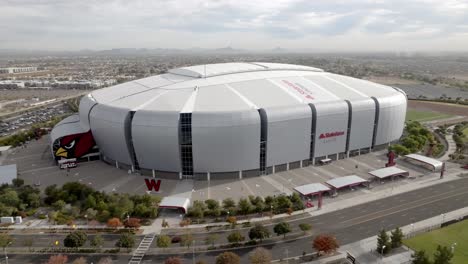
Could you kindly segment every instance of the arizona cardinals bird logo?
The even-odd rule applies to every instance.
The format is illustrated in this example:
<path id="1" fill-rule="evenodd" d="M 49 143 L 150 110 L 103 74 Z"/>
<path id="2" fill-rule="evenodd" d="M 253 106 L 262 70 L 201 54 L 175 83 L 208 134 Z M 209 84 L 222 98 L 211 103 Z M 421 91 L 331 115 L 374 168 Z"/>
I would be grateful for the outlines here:
<path id="1" fill-rule="evenodd" d="M 81 157 L 90 152 L 90 150 L 94 147 L 95 143 L 94 139 L 90 130 L 89 132 L 77 134 L 68 135 L 56 140 L 53 150 L 56 159 L 65 158 L 77 158 Z"/>

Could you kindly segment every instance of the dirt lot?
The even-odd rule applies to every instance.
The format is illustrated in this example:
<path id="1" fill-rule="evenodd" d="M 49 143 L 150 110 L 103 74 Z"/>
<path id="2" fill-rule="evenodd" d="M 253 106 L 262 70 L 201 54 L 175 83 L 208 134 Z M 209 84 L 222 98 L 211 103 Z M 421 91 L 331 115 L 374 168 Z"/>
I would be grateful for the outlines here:
<path id="1" fill-rule="evenodd" d="M 24 98 L 25 99 L 30 99 L 37 96 L 40 100 L 46 100 L 54 98 L 60 98 L 79 94 L 85 92 L 85 90 L 60 89 L 52 89 L 48 90 L 44 89 L 16 89 L 14 90 L 0 90 L 0 101 L 6 101 L 20 99 Z"/>
<path id="2" fill-rule="evenodd" d="M 452 115 L 464 116 L 468 116 L 468 106 L 462 105 L 446 104 L 448 103 L 431 102 L 421 101 L 409 100 L 408 103 L 408 108 L 409 108 L 420 111 L 428 111 L 444 113 Z"/>

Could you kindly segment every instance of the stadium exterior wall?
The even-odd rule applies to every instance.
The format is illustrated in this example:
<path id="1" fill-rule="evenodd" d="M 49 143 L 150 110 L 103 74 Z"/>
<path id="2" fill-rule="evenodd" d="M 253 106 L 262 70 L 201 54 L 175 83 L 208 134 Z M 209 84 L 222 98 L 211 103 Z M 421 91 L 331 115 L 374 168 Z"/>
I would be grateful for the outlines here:
<path id="1" fill-rule="evenodd" d="M 261 174 L 267 174 L 314 164 L 318 160 L 326 157 L 334 159 L 346 158 L 350 152 L 366 152 L 372 149 L 379 149 L 399 139 L 403 132 L 407 103 L 405 93 L 398 89 L 387 89 L 386 95 L 364 96 L 350 87 L 346 99 L 330 96 L 326 100 L 308 101 L 298 99 L 296 103 L 292 104 L 299 96 L 291 96 L 289 88 L 281 87 L 270 94 L 264 93 L 284 82 L 279 78 L 274 82 L 258 80 L 251 82 L 259 85 L 257 90 L 247 90 L 248 83 L 239 82 L 228 85 L 216 85 L 206 86 L 199 92 L 197 88 L 181 89 L 171 93 L 164 89 L 151 91 L 152 100 L 142 104 L 138 101 L 146 98 L 141 85 L 132 84 L 131 88 L 137 91 L 132 100 L 125 100 L 123 85 L 118 85 L 118 93 L 106 98 L 104 92 L 100 90 L 95 97 L 91 94 L 82 98 L 79 108 L 79 122 L 84 132 L 90 130 L 104 160 L 121 168 L 128 168 L 159 177 L 164 176 L 181 178 L 185 163 L 181 149 L 184 143 L 191 149 L 189 156 L 193 171 L 192 176 L 197 179 L 213 179 L 235 177 L 249 177 Z M 338 94 L 346 86 L 339 83 L 345 81 L 352 83 L 345 77 L 336 77 L 340 82 L 311 75 L 306 78 L 290 78 L 288 84 L 299 91 L 310 82 L 317 86 L 318 98 L 327 92 L 322 88 L 329 84 L 334 94 Z M 181 118 L 183 114 L 190 114 L 189 139 L 181 131 Z M 268 95 L 279 102 L 282 96 L 287 97 L 288 103 L 276 105 L 267 103 L 255 105 Z M 168 86 L 173 80 L 184 79 L 167 75 L 173 79 L 158 81 Z"/>

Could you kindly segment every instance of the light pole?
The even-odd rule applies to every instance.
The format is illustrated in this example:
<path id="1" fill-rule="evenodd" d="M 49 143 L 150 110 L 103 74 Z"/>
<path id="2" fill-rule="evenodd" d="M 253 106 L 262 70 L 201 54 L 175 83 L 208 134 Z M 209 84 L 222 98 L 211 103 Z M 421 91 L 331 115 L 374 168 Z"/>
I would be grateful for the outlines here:
<path id="1" fill-rule="evenodd" d="M 451 250 L 452 254 L 453 254 L 455 250 L 455 246 L 457 246 L 457 243 L 453 243 L 451 246 Z"/>
<path id="2" fill-rule="evenodd" d="M 192 256 L 192 264 L 195 264 L 195 245 L 196 241 L 194 238 L 192 248 L 193 252 L 191 253 L 193 253 Z"/>
<path id="3" fill-rule="evenodd" d="M 5 263 L 8 264 L 8 257 L 6 248 L 13 243 L 11 242 L 9 242 L 4 248 L 5 259 Z"/>
<path id="4" fill-rule="evenodd" d="M 383 259 L 384 250 L 386 247 L 387 246 L 383 245 L 381 251 L 381 256 Z"/>
<path id="5" fill-rule="evenodd" d="M 414 225 L 412 222 L 411 227 L 412 229 L 411 234 L 412 236 L 414 232 Z"/>

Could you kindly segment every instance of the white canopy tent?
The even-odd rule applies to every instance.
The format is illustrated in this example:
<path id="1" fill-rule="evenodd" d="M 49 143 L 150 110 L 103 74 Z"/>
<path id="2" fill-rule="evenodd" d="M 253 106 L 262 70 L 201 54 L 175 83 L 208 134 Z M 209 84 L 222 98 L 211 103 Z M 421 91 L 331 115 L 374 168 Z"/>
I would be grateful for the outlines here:
<path id="1" fill-rule="evenodd" d="M 159 208 L 176 209 L 181 209 L 186 213 L 188 209 L 188 207 L 190 203 L 190 199 L 182 197 L 168 196 L 169 197 L 164 197 L 159 205 Z"/>
<path id="2" fill-rule="evenodd" d="M 409 172 L 396 167 L 397 166 L 390 166 L 392 167 L 387 167 L 379 169 L 372 171 L 369 172 L 369 174 L 375 177 L 380 179 L 384 179 L 389 177 L 398 176 L 402 176 L 406 177 L 409 176 Z"/>
<path id="3" fill-rule="evenodd" d="M 431 167 L 433 171 L 441 171 L 443 167 L 443 162 L 436 159 L 417 154 L 410 154 L 403 156 L 407 159 L 422 163 L 423 163 L 430 166 Z"/>
<path id="4" fill-rule="evenodd" d="M 351 176 L 346 176 L 332 179 L 326 182 L 326 184 L 332 187 L 332 189 L 336 189 L 334 190 L 340 189 L 346 187 L 350 187 L 359 185 L 363 183 L 367 183 L 368 181 L 358 176 L 354 175 L 349 175 Z"/>
<path id="5" fill-rule="evenodd" d="M 330 191 L 330 188 L 320 183 L 313 183 L 311 184 L 303 185 L 295 187 L 294 190 L 300 193 L 301 195 L 306 196 L 318 194 L 324 192 Z"/>

